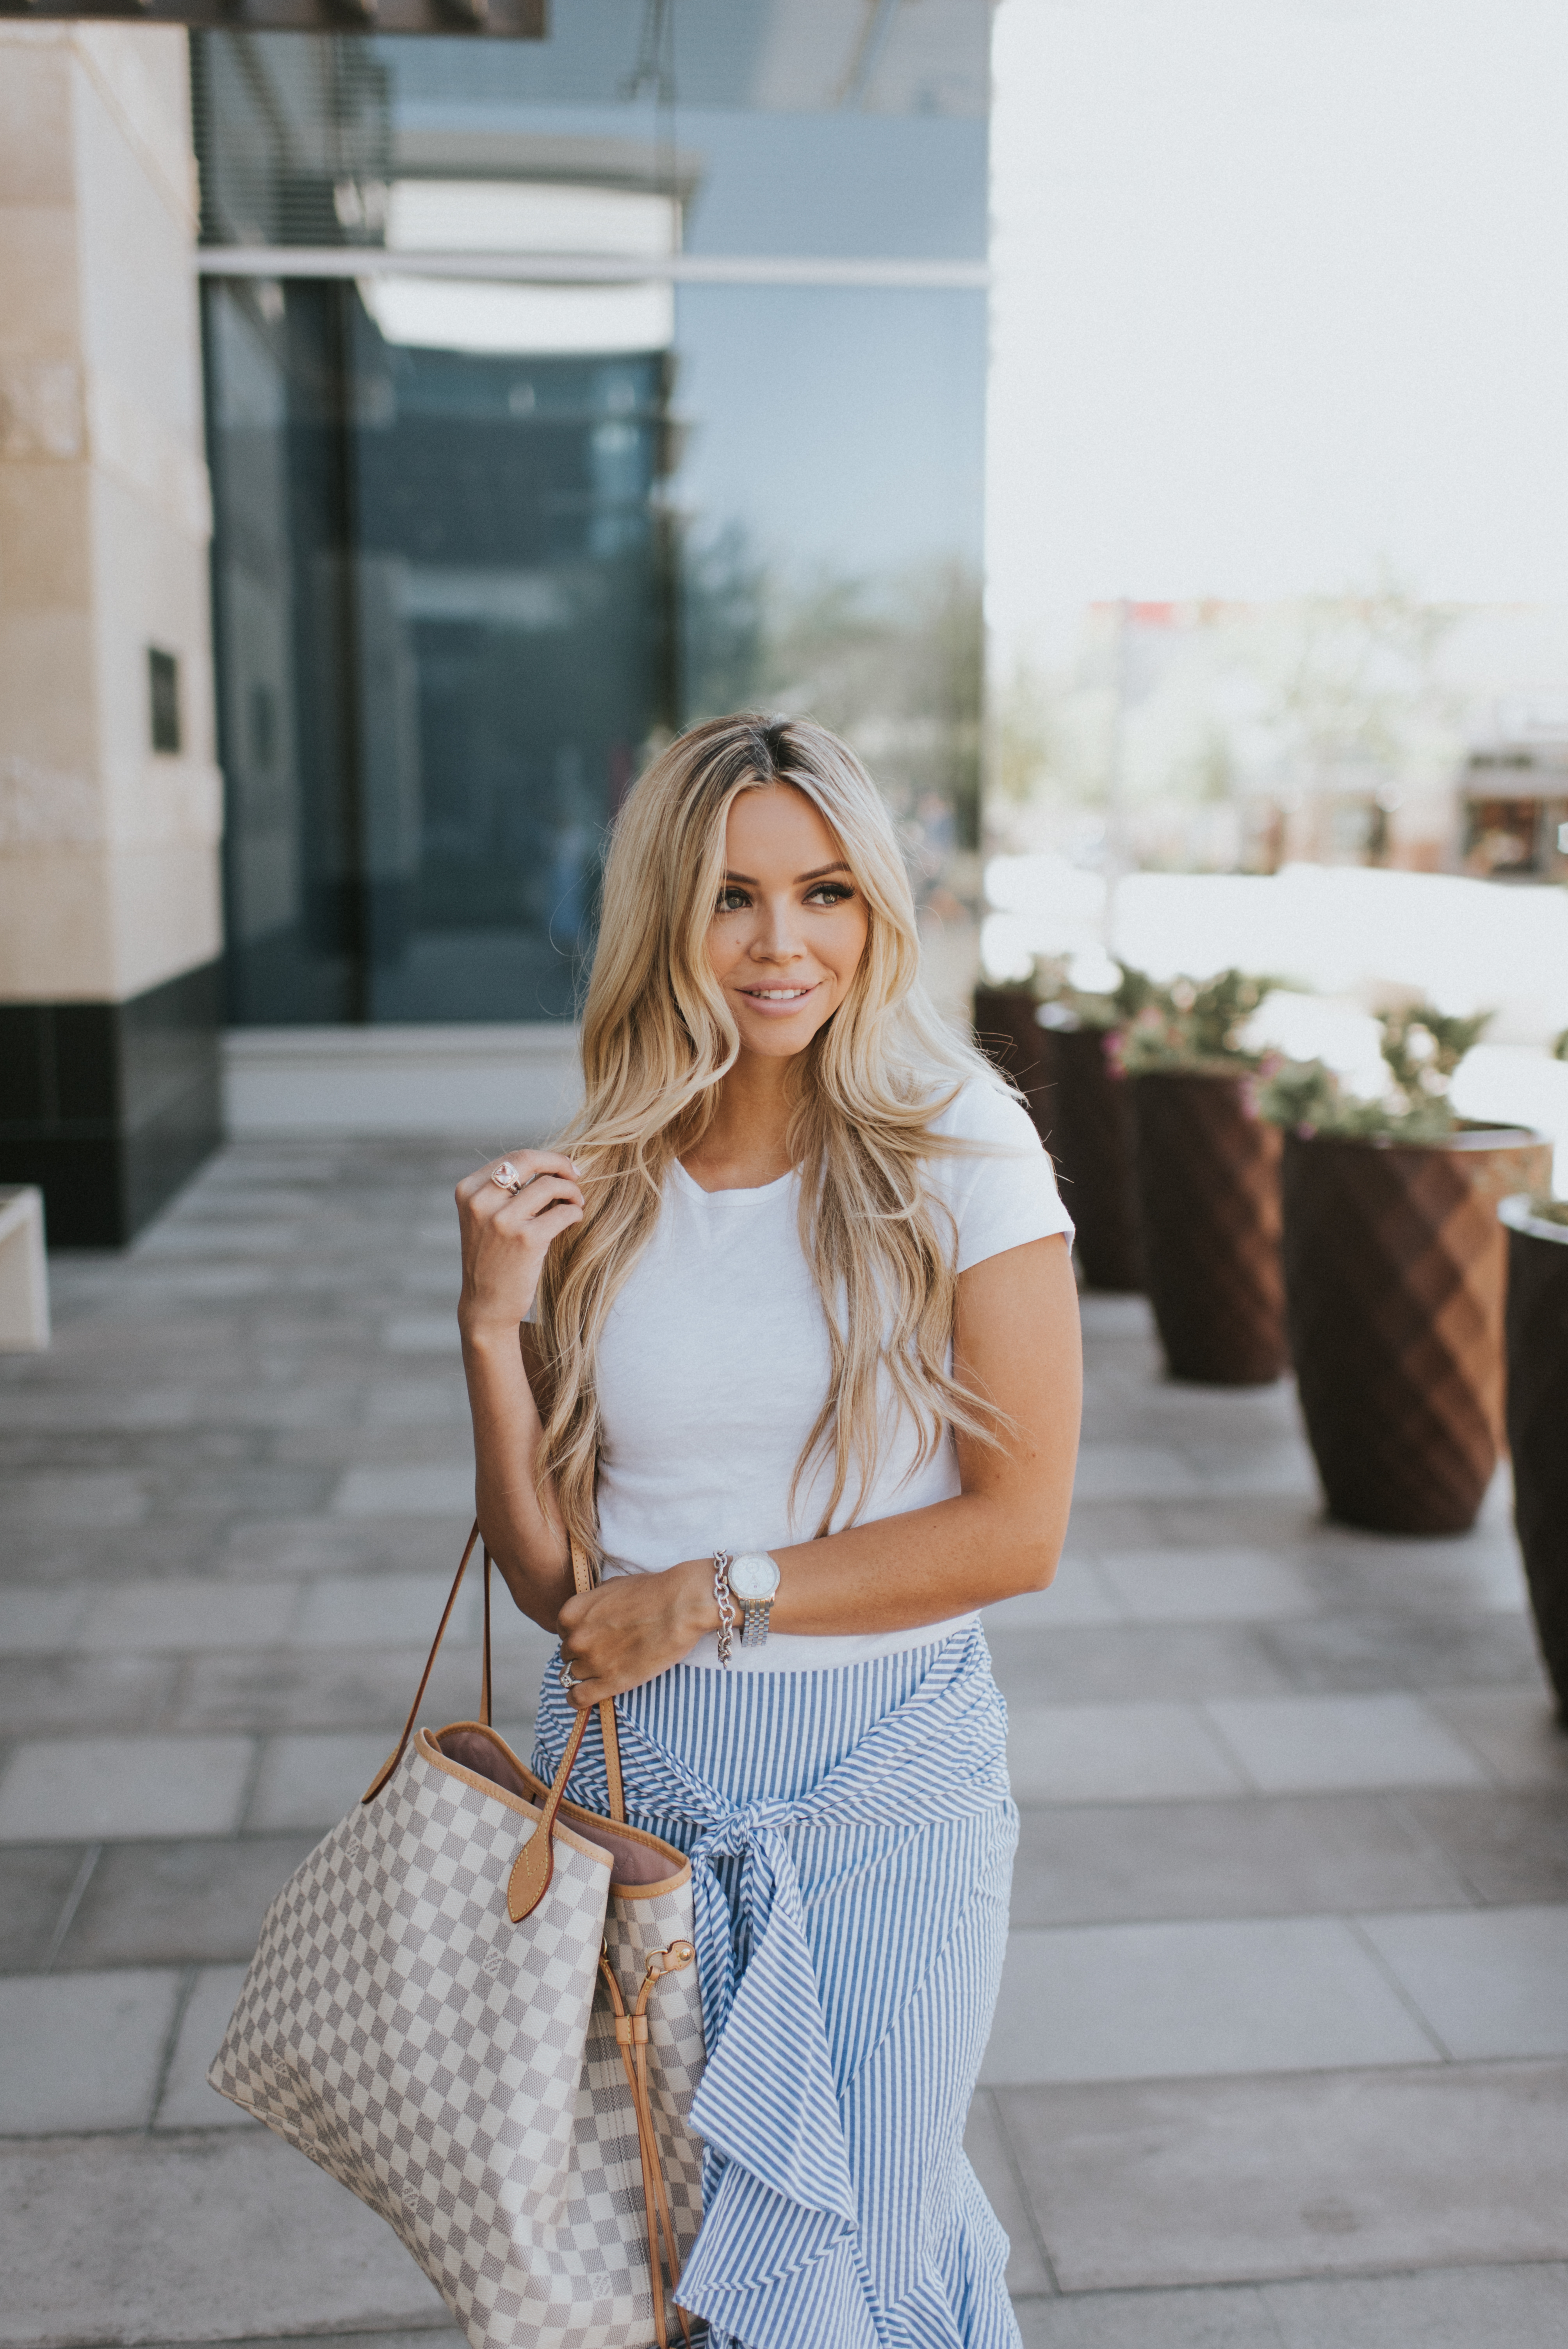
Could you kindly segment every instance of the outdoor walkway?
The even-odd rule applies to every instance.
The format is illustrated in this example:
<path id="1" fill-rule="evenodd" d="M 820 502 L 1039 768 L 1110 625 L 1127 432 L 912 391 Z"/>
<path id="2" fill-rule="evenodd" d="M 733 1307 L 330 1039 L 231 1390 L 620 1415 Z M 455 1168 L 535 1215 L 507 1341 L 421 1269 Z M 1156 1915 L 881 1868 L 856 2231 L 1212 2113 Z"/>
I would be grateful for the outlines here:
<path id="1" fill-rule="evenodd" d="M 1056 1588 L 991 1611 L 1024 1819 L 1008 1969 L 971 2147 L 1014 2242 L 1013 2282 L 1029 2349 L 1557 2349 L 1568 2305 L 1568 1743 L 1551 1724 L 1501 1492 L 1471 1538 L 1402 1544 L 1324 1528 L 1289 1391 L 1227 1394 L 1161 1384 L 1140 1300 L 1089 1300 L 1088 1433 L 1067 1559 Z M 454 1333 L 456 1161 L 431 1148 L 250 1145 L 230 1149 L 127 1257 L 57 1260 L 54 1351 L 0 1364 L 4 1580 L 0 1584 L 0 2344 L 190 2343 L 341 2332 L 429 2349 L 445 2313 L 390 2232 L 304 2161 L 220 2101 L 202 2081 L 269 1898 L 383 1759 L 407 1705 L 469 1513 L 469 1446 Z M 546 1641 L 518 1619 L 498 1660 L 498 1718 L 523 1741 Z M 471 1619 L 430 1695 L 430 1719 L 469 1713 L 479 1676 Z"/>

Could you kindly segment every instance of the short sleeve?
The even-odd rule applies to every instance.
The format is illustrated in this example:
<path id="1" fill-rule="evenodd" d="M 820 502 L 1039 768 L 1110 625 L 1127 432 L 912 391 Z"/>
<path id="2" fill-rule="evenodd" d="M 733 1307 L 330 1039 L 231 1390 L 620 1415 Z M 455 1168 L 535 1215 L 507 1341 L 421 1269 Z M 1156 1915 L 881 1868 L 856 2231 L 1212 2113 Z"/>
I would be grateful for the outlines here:
<path id="1" fill-rule="evenodd" d="M 1039 1238 L 1063 1234 L 1071 1241 L 1074 1226 L 1059 1196 L 1052 1164 L 1023 1104 L 998 1085 L 978 1077 L 965 1085 L 954 1102 L 934 1122 L 934 1130 L 971 1144 L 965 1152 L 927 1160 L 927 1182 L 953 1214 L 957 1239 L 956 1268 L 960 1273 L 990 1257 Z"/>

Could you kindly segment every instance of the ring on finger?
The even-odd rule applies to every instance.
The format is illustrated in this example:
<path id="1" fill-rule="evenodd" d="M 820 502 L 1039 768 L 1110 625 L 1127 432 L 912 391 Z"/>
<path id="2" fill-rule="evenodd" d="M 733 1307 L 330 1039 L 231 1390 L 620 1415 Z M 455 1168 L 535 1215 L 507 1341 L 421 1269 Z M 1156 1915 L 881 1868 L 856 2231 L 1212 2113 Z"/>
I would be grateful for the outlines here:
<path id="1" fill-rule="evenodd" d="M 525 1186 L 526 1178 L 521 1174 L 510 1159 L 503 1158 L 490 1172 L 489 1180 L 507 1193 L 514 1195 Z"/>
<path id="2" fill-rule="evenodd" d="M 571 1666 L 571 1661 L 562 1653 L 558 1667 L 558 1675 L 563 1687 L 569 1691 L 575 1685 Z"/>

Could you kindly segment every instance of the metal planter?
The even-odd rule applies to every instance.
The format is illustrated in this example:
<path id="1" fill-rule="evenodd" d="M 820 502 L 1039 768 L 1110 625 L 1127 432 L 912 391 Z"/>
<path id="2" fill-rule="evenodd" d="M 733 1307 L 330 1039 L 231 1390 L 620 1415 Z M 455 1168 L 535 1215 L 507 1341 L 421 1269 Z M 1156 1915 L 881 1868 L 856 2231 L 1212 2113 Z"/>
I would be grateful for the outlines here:
<path id="1" fill-rule="evenodd" d="M 1523 1129 L 1467 1129 L 1431 1144 L 1384 1143 L 1320 1135 L 1287 1135 L 1284 1160 L 1284 1257 L 1290 1332 L 1304 1417 L 1331 1516 L 1367 1530 L 1427 1536 L 1466 1531 L 1474 1523 L 1503 1444 L 1503 1328 L 1507 1251 L 1496 1208 L 1502 1195 L 1540 1187 L 1549 1173 L 1550 1146 Z"/>
<path id="2" fill-rule="evenodd" d="M 1280 1377 L 1287 1362 L 1281 1251 L 1280 1133 L 1253 1112 L 1244 1077 L 1181 1071 L 1149 1071 L 1130 1079 L 1135 1115 L 1137 1190 L 1141 1217 L 1148 1291 L 1170 1371 L 1174 1377 L 1215 1385 L 1264 1385 Z"/>
<path id="3" fill-rule="evenodd" d="M 1555 1690 L 1563 1719 L 1568 1723 L 1568 1226 L 1532 1216 L 1524 1197 L 1504 1200 L 1499 1213 L 1507 1230 L 1508 1271 L 1506 1309 L 1507 1431 L 1512 1457 L 1515 1519 L 1542 1658 Z"/>

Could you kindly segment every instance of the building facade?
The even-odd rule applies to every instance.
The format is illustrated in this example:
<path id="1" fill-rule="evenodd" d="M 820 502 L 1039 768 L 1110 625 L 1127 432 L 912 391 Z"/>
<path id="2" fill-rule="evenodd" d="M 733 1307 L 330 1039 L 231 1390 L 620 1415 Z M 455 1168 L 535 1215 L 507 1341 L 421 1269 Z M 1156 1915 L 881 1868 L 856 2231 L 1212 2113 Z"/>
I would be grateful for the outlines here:
<path id="1" fill-rule="evenodd" d="M 480 1151 L 543 1134 L 571 1105 L 574 1016 L 594 931 L 603 832 L 647 757 L 687 722 L 741 705 L 812 711 L 854 740 L 892 799 L 916 875 L 937 978 L 964 959 L 978 825 L 989 14 L 985 0 L 573 0 L 527 39 L 196 29 L 189 37 L 190 126 L 179 280 L 190 420 L 196 419 L 196 308 L 211 505 L 210 636 L 204 560 L 179 617 L 137 617 L 149 771 L 179 766 L 189 812 L 205 776 L 206 921 L 170 952 L 225 1034 L 231 1117 L 242 1130 L 449 1131 Z M 44 963 L 30 946 L 11 957 L 8 1020 Z M 222 938 L 212 881 L 217 767 L 222 771 Z M 181 55 L 182 35 L 150 30 L 108 37 Z M 77 54 L 97 30 L 35 30 Z M 26 1174 L 9 1119 L 5 1173 Z M 120 1237 L 150 1204 L 141 1194 L 119 1215 Z"/>

